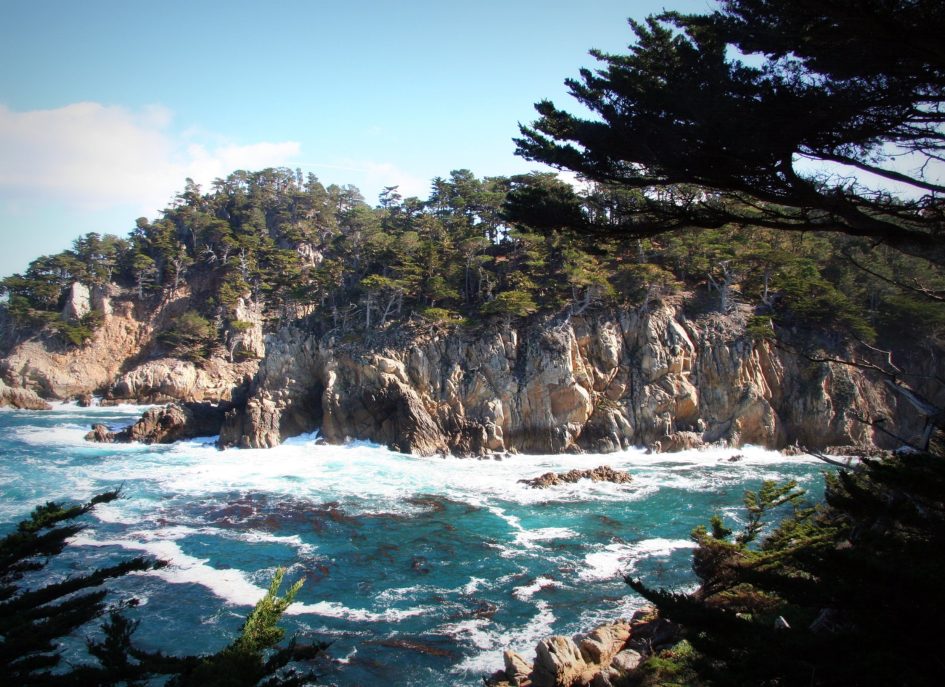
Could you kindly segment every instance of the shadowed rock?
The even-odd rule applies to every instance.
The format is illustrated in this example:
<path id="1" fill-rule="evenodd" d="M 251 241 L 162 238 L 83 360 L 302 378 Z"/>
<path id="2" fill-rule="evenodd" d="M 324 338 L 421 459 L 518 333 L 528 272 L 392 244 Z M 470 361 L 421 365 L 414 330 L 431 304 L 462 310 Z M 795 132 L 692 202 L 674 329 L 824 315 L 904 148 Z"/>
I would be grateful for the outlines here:
<path id="1" fill-rule="evenodd" d="M 183 403 L 148 409 L 136 423 L 118 432 L 110 432 L 104 425 L 98 424 L 85 436 L 85 440 L 106 443 L 123 443 L 138 442 L 147 444 L 160 443 L 171 443 L 176 441 L 218 434 L 223 423 L 226 411 L 231 410 L 231 404 Z"/>

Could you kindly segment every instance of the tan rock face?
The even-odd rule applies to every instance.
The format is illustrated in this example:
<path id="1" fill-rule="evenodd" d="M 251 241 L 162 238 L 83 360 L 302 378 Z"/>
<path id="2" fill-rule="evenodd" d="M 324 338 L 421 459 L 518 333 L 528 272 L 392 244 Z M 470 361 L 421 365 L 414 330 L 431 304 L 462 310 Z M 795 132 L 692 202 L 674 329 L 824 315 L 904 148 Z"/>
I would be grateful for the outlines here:
<path id="1" fill-rule="evenodd" d="M 722 440 L 733 445 L 752 443 L 777 449 L 797 439 L 812 448 L 848 444 L 871 444 L 876 438 L 854 415 L 891 415 L 894 401 L 880 383 L 849 367 L 813 366 L 763 342 L 756 343 L 743 333 L 746 313 L 723 316 L 715 313 L 688 321 L 675 306 L 665 305 L 651 310 L 632 310 L 545 321 L 518 329 L 474 332 L 457 330 L 445 335 L 412 336 L 396 331 L 372 346 L 323 339 L 289 328 L 271 336 L 250 396 L 256 401 L 242 418 L 233 417 L 226 435 L 234 445 L 264 446 L 296 433 L 318 429 L 330 443 L 352 438 L 373 440 L 402 451 L 429 454 L 445 451 L 476 455 L 506 451 L 553 453 L 564 451 L 609 452 L 640 444 L 659 450 L 680 450 Z"/>
<path id="2" fill-rule="evenodd" d="M 194 304 L 185 288 L 170 294 L 157 304 L 143 304 L 114 286 L 89 288 L 75 283 L 69 293 L 63 313 L 70 319 L 78 319 L 92 308 L 103 314 L 103 322 L 87 344 L 77 347 L 65 347 L 52 338 L 35 337 L 15 345 L 0 362 L 0 376 L 11 387 L 33 391 L 46 398 L 69 399 L 93 393 L 111 393 L 116 399 L 146 402 L 221 400 L 232 400 L 234 390 L 250 380 L 258 367 L 258 361 L 252 359 L 234 363 L 221 359 L 213 359 L 197 364 L 172 358 L 151 358 L 155 334 Z"/>
<path id="3" fill-rule="evenodd" d="M 193 401 L 216 400 L 232 401 L 234 390 L 250 381 L 259 365 L 254 361 L 246 361 L 232 364 L 217 358 L 207 360 L 198 365 L 191 361 L 169 358 L 161 358 L 144 362 L 118 378 L 110 389 L 110 394 L 117 399 L 132 399 L 145 402 L 160 403 L 174 400 Z"/>
<path id="4" fill-rule="evenodd" d="M 629 623 L 615 623 L 597 627 L 586 637 L 580 643 L 580 652 L 587 663 L 605 665 L 609 664 L 612 658 L 622 650 L 631 634 L 631 629 Z"/>
<path id="5" fill-rule="evenodd" d="M 91 311 L 91 291 L 87 286 L 79 282 L 74 282 L 71 286 L 64 305 L 62 313 L 64 318 L 71 321 L 79 320 Z"/>
<path id="6" fill-rule="evenodd" d="M 570 687 L 583 683 L 582 678 L 588 666 L 583 658 L 579 649 L 570 638 L 562 636 L 554 636 L 549 638 L 541 640 L 536 647 L 536 658 L 531 675 L 531 680 L 533 687 Z"/>
<path id="7" fill-rule="evenodd" d="M 51 406 L 31 390 L 25 389 L 10 388 L 0 379 L 0 407 L 33 410 L 49 410 Z"/>

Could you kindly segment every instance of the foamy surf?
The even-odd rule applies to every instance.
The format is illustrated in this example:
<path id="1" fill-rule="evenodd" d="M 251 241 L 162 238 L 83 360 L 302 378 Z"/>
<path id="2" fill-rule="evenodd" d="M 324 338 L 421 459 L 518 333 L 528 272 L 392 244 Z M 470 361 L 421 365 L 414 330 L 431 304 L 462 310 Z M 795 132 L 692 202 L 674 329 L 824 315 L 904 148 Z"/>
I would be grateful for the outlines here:
<path id="1" fill-rule="evenodd" d="M 271 450 L 217 450 L 214 436 L 163 446 L 88 444 L 82 437 L 95 421 L 117 426 L 137 420 L 138 408 L 86 408 L 66 404 L 46 413 L 2 413 L 0 423 L 6 451 L 0 454 L 0 515 L 6 528 L 45 500 L 80 500 L 120 486 L 124 497 L 95 509 L 71 550 L 98 561 L 145 553 L 170 561 L 169 567 L 120 583 L 121 593 L 148 597 L 138 635 L 163 651 L 176 651 L 175 637 L 197 636 L 209 626 L 220 646 L 237 633 L 247 610 L 262 597 L 277 567 L 288 567 L 287 580 L 305 579 L 305 585 L 284 621 L 291 631 L 315 632 L 335 640 L 330 682 L 341 687 L 365 682 L 373 665 L 385 665 L 391 684 L 479 686 L 482 676 L 500 666 L 505 648 L 530 656 L 538 640 L 552 634 L 573 634 L 632 612 L 643 603 L 622 581 L 627 572 L 659 586 L 684 589 L 692 585 L 690 530 L 720 511 L 730 526 L 738 526 L 744 489 L 756 489 L 762 479 L 796 479 L 817 493 L 824 464 L 812 457 L 782 455 L 751 447 L 650 455 L 638 449 L 607 455 L 504 456 L 502 460 L 414 457 L 361 441 L 335 447 L 319 444 L 317 433 L 296 437 Z M 605 465 L 631 473 L 630 484 L 580 482 L 538 490 L 520 481 L 544 474 Z M 170 638 L 160 628 L 174 626 Z"/>

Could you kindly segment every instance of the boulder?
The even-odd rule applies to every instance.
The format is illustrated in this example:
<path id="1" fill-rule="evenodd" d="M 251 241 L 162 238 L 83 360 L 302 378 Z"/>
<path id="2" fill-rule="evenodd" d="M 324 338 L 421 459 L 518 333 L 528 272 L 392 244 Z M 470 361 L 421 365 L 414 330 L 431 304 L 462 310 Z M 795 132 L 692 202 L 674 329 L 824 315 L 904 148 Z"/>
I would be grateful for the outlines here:
<path id="1" fill-rule="evenodd" d="M 8 386 L 0 379 L 0 407 L 9 407 L 18 409 L 33 410 L 47 410 L 51 409 L 51 405 L 38 396 L 34 391 L 21 388 L 12 388 Z"/>
<path id="2" fill-rule="evenodd" d="M 109 430 L 107 426 L 98 423 L 92 425 L 92 430 L 84 436 L 85 440 L 100 443 L 113 443 L 115 440 L 115 434 Z"/>
<path id="3" fill-rule="evenodd" d="M 118 432 L 111 433 L 102 425 L 95 425 L 90 433 L 85 436 L 86 440 L 109 443 L 114 442 L 122 443 L 139 442 L 147 444 L 158 443 L 166 443 L 203 436 L 213 436 L 219 433 L 224 420 L 225 412 L 231 409 L 231 404 L 186 403 L 174 404 L 148 409 L 136 423 Z"/>
<path id="4" fill-rule="evenodd" d="M 582 479 L 588 479 L 595 482 L 603 481 L 621 484 L 629 483 L 632 479 L 627 471 L 616 470 L 606 465 L 595 468 L 582 470 L 575 469 L 562 473 L 547 472 L 536 478 L 519 480 L 520 483 L 524 483 L 534 488 L 546 488 L 566 483 L 575 483 Z"/>
<path id="5" fill-rule="evenodd" d="M 629 648 L 645 652 L 658 650 L 676 643 L 681 635 L 679 626 L 665 618 L 658 617 L 640 622 L 632 623 L 632 637 L 628 644 Z"/>
<path id="6" fill-rule="evenodd" d="M 529 677 L 534 667 L 529 663 L 520 655 L 510 650 L 506 650 L 503 655 L 505 670 L 505 678 L 511 686 L 523 686 L 529 684 Z"/>
<path id="7" fill-rule="evenodd" d="M 579 644 L 582 656 L 587 663 L 605 665 L 610 662 L 611 658 L 623 649 L 631 634 L 629 624 L 623 623 L 613 623 L 599 626 L 592 631 Z"/>
<path id="8" fill-rule="evenodd" d="M 611 661 L 610 666 L 622 676 L 624 676 L 632 672 L 641 664 L 644 659 L 643 655 L 638 651 L 631 649 L 624 649 L 616 654 Z"/>
<path id="9" fill-rule="evenodd" d="M 63 319 L 70 321 L 75 321 L 79 320 L 91 311 L 91 293 L 89 287 L 79 282 L 74 282 L 69 289 L 62 312 Z"/>
<path id="10" fill-rule="evenodd" d="M 541 640 L 536 647 L 536 660 L 530 677 L 533 687 L 571 687 L 581 684 L 581 680 L 588 668 L 577 645 L 569 638 L 560 635 Z"/>

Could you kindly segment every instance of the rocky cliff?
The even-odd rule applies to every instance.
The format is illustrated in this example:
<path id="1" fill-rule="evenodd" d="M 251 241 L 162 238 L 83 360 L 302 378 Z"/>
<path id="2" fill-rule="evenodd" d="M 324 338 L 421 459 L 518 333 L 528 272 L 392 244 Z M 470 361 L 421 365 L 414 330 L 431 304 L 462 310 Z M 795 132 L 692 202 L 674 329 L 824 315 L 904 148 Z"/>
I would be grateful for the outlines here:
<path id="1" fill-rule="evenodd" d="M 722 441 L 735 445 L 750 443 L 779 448 L 795 442 L 815 449 L 839 445 L 871 445 L 882 439 L 856 417 L 896 416 L 896 399 L 891 392 L 860 369 L 844 365 L 815 363 L 745 334 L 746 313 L 685 315 L 681 302 L 670 302 L 650 308 L 615 311 L 583 317 L 560 316 L 517 327 L 473 330 L 455 329 L 447 333 L 398 330 L 363 341 L 344 341 L 331 334 L 318 336 L 290 326 L 267 338 L 267 354 L 252 385 L 245 409 L 230 411 L 220 435 L 223 446 L 269 447 L 290 436 L 318 428 L 329 443 L 354 438 L 376 441 L 398 451 L 428 454 L 443 452 L 471 455 L 506 451 L 536 453 L 571 451 L 611 452 L 637 444 L 668 451 Z"/>
<path id="2" fill-rule="evenodd" d="M 184 312 L 193 307 L 194 297 L 188 287 L 165 292 L 158 302 L 141 302 L 128 292 L 113 286 L 91 289 L 77 282 L 69 291 L 63 311 L 65 316 L 78 318 L 93 309 L 102 314 L 102 323 L 87 343 L 68 347 L 43 330 L 23 338 L 15 330 L 7 332 L 3 357 L 0 361 L 0 380 L 13 389 L 27 390 L 47 399 L 69 399 L 93 393 L 103 394 L 113 399 L 147 403 L 159 403 L 172 400 L 193 401 L 232 400 L 234 391 L 248 384 L 259 364 L 255 357 L 263 354 L 260 313 L 250 305 L 241 305 L 240 315 L 251 325 L 238 334 L 240 348 L 251 353 L 248 360 L 232 362 L 220 354 L 197 363 L 169 356 L 155 337 Z"/>

